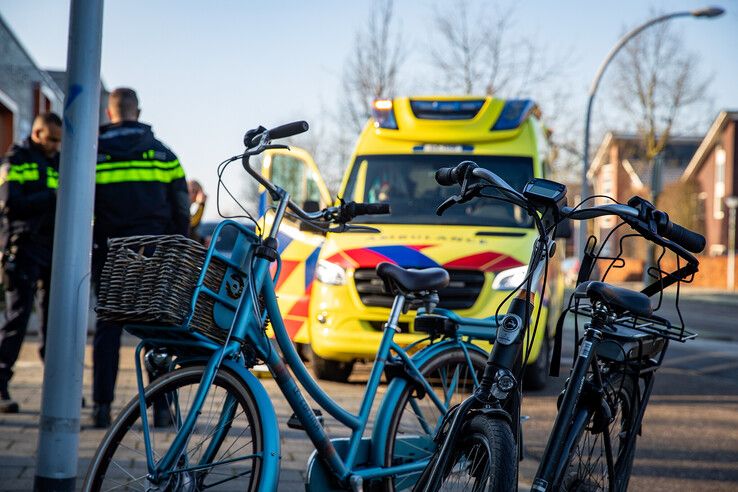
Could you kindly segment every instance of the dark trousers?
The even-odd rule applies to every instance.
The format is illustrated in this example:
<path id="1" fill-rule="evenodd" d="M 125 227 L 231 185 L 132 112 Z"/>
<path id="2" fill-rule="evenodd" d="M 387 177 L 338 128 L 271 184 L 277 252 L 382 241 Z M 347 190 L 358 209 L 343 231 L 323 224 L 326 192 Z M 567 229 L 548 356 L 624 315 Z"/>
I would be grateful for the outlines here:
<path id="1" fill-rule="evenodd" d="M 5 297 L 6 305 L 4 318 L 0 327 L 0 383 L 7 383 L 13 375 L 12 369 L 18 357 L 27 329 L 28 322 L 33 309 L 36 293 L 39 288 L 42 292 L 41 297 L 42 323 L 40 328 L 42 341 L 39 350 L 42 360 L 45 354 L 45 347 L 48 316 L 49 290 L 51 271 L 50 267 L 37 261 L 19 259 L 10 268 L 7 264 L 3 272 L 3 282 L 5 289 Z"/>
<path id="2" fill-rule="evenodd" d="M 93 341 L 93 399 L 95 403 L 111 403 L 114 399 L 114 392 L 119 365 L 119 355 L 121 342 L 122 324 L 98 320 Z"/>

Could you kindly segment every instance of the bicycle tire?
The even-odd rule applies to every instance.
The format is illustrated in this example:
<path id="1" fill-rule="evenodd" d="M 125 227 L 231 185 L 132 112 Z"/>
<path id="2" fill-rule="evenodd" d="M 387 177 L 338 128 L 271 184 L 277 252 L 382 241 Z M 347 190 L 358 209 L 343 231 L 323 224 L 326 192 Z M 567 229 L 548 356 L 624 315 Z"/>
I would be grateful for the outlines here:
<path id="1" fill-rule="evenodd" d="M 562 475 L 554 483 L 553 490 L 569 492 L 587 492 L 608 490 L 610 482 L 613 482 L 615 491 L 626 491 L 635 452 L 635 441 L 626 453 L 625 445 L 629 439 L 635 440 L 638 434 L 634 432 L 634 421 L 636 416 L 637 388 L 637 381 L 634 376 L 618 373 L 603 376 L 603 386 L 605 390 L 605 397 L 612 413 L 612 420 L 608 425 L 598 420 L 603 419 L 591 408 L 581 404 L 574 413 L 573 426 L 564 441 L 572 443 L 571 447 L 563 450 L 562 455 L 565 459 Z M 603 437 L 604 435 L 603 424 L 610 437 L 614 466 L 614 477 L 609 475 Z"/>
<path id="2" fill-rule="evenodd" d="M 248 483 L 239 482 L 239 490 L 256 490 L 260 480 L 261 462 L 256 455 L 262 451 L 264 440 L 259 411 L 253 395 L 238 377 L 221 368 L 216 375 L 193 431 L 189 436 L 187 446 L 176 466 L 187 467 L 187 457 L 191 451 L 194 459 L 208 447 L 216 430 L 217 420 L 208 422 L 206 418 L 213 417 L 218 420 L 221 413 L 217 410 L 232 396 L 236 404 L 233 417 L 222 426 L 225 434 L 214 447 L 216 460 L 232 459 L 244 456 L 253 456 L 244 460 L 218 464 L 203 470 L 174 472 L 168 478 L 167 486 L 160 490 L 179 490 L 194 485 L 198 491 L 201 487 L 225 485 L 228 490 L 233 490 L 233 480 L 244 478 Z M 143 491 L 150 482 L 145 478 L 147 471 L 145 453 L 143 449 L 143 431 L 138 395 L 128 404 L 114 422 L 100 444 L 90 464 L 82 491 L 96 491 L 107 490 L 103 487 L 107 481 L 115 482 L 116 487 L 121 488 L 120 477 L 114 473 L 119 470 L 123 472 L 124 479 L 132 478 L 131 485 L 139 485 Z M 188 414 L 186 406 L 190 403 L 205 370 L 205 366 L 192 366 L 178 369 L 164 375 L 153 382 L 145 389 L 145 397 L 149 427 L 149 437 L 156 453 L 158 444 L 163 444 L 161 451 L 168 449 L 179 423 Z M 163 428 L 154 428 L 153 402 L 168 397 L 172 424 Z M 240 436 L 251 437 L 250 441 L 243 444 L 236 442 Z M 239 468 L 239 463 L 250 463 L 251 470 Z M 127 445 L 130 441 L 137 444 L 140 449 Z M 185 396 L 185 390 L 191 387 L 191 391 Z M 115 460 L 118 450 L 122 456 Z M 125 490 L 138 489 L 126 486 Z"/>
<path id="3" fill-rule="evenodd" d="M 517 449 L 509 423 L 505 420 L 482 414 L 473 417 L 462 429 L 451 453 L 451 457 L 446 466 L 443 479 L 438 490 L 446 492 L 462 491 L 483 492 L 517 492 Z"/>
<path id="4" fill-rule="evenodd" d="M 384 456 L 384 467 L 430 456 L 435 448 L 434 437 L 442 416 L 429 397 L 419 398 L 413 385 L 408 385 L 399 396 L 394 406 L 395 410 L 391 416 Z M 443 386 L 449 382 L 448 375 L 456 372 L 454 368 L 459 368 L 458 381 L 462 382 L 449 400 L 449 406 L 462 401 L 473 392 L 473 380 L 468 371 L 468 362 L 462 349 L 458 347 L 449 347 L 448 349 L 430 359 L 418 368 L 425 378 L 430 381 L 433 387 L 444 393 Z M 421 472 L 408 475 L 383 479 L 383 490 L 391 491 L 411 489 Z M 474 350 L 467 350 L 479 381 L 486 363 L 486 356 Z M 400 449 L 403 440 L 398 441 L 398 436 L 405 434 L 410 440 L 417 436 L 420 446 L 405 445 L 405 449 Z"/>

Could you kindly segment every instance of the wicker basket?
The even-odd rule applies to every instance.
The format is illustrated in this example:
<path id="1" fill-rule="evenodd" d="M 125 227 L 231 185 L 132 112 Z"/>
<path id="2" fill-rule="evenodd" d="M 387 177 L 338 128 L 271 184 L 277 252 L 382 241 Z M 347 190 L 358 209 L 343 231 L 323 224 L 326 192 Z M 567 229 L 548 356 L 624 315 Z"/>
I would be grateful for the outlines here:
<path id="1" fill-rule="evenodd" d="M 207 252 L 203 245 L 179 235 L 173 236 L 135 236 L 110 240 L 106 261 L 101 275 L 97 311 L 99 319 L 124 323 L 135 323 L 183 326 L 191 312 L 192 298 Z M 226 333 L 215 325 L 213 318 L 214 301 L 207 296 L 199 295 L 189 327 L 219 341 L 224 340 Z M 226 271 L 226 265 L 217 258 L 212 258 L 205 279 L 205 286 L 218 293 Z"/>

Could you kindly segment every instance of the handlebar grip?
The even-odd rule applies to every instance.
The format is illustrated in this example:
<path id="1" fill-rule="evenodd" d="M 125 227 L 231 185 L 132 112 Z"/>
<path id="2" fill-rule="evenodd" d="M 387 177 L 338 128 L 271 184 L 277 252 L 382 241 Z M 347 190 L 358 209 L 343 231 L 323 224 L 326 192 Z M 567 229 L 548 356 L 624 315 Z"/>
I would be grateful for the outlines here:
<path id="1" fill-rule="evenodd" d="M 454 184 L 462 184 L 468 168 L 478 168 L 477 164 L 471 161 L 464 161 L 452 168 L 442 168 L 436 171 L 435 178 L 438 183 L 443 186 L 450 186 Z"/>
<path id="2" fill-rule="evenodd" d="M 268 130 L 270 139 L 277 139 L 289 137 L 295 135 L 306 132 L 309 128 L 308 122 L 304 121 L 297 121 L 289 123 Z"/>
<path id="3" fill-rule="evenodd" d="M 448 168 L 441 168 L 436 171 L 435 175 L 435 179 L 439 185 L 444 186 L 451 186 L 457 183 L 453 178 L 452 173 L 455 168 L 446 167 Z"/>
<path id="4" fill-rule="evenodd" d="M 363 215 L 382 215 L 390 213 L 390 207 L 389 203 L 360 203 L 350 202 L 346 205 L 348 213 L 354 216 Z"/>
<path id="5" fill-rule="evenodd" d="M 671 240 L 693 253 L 699 253 L 703 251 L 706 241 L 703 235 L 692 231 L 674 222 L 669 222 L 663 234 L 664 237 Z"/>

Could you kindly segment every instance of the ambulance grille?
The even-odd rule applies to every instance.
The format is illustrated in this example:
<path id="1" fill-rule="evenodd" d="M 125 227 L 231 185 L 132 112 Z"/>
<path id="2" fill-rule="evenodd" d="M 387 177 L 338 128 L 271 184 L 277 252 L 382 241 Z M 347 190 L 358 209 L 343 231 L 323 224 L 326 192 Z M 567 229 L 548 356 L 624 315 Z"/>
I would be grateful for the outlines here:
<path id="1" fill-rule="evenodd" d="M 484 274 L 478 271 L 468 270 L 449 270 L 450 281 L 447 287 L 439 291 L 440 302 L 439 307 L 454 310 L 471 308 L 478 298 L 484 283 Z M 370 307 L 391 307 L 393 300 L 393 296 L 385 292 L 383 282 L 377 275 L 374 269 L 357 269 L 354 274 L 354 280 L 357 292 L 363 304 Z"/>

